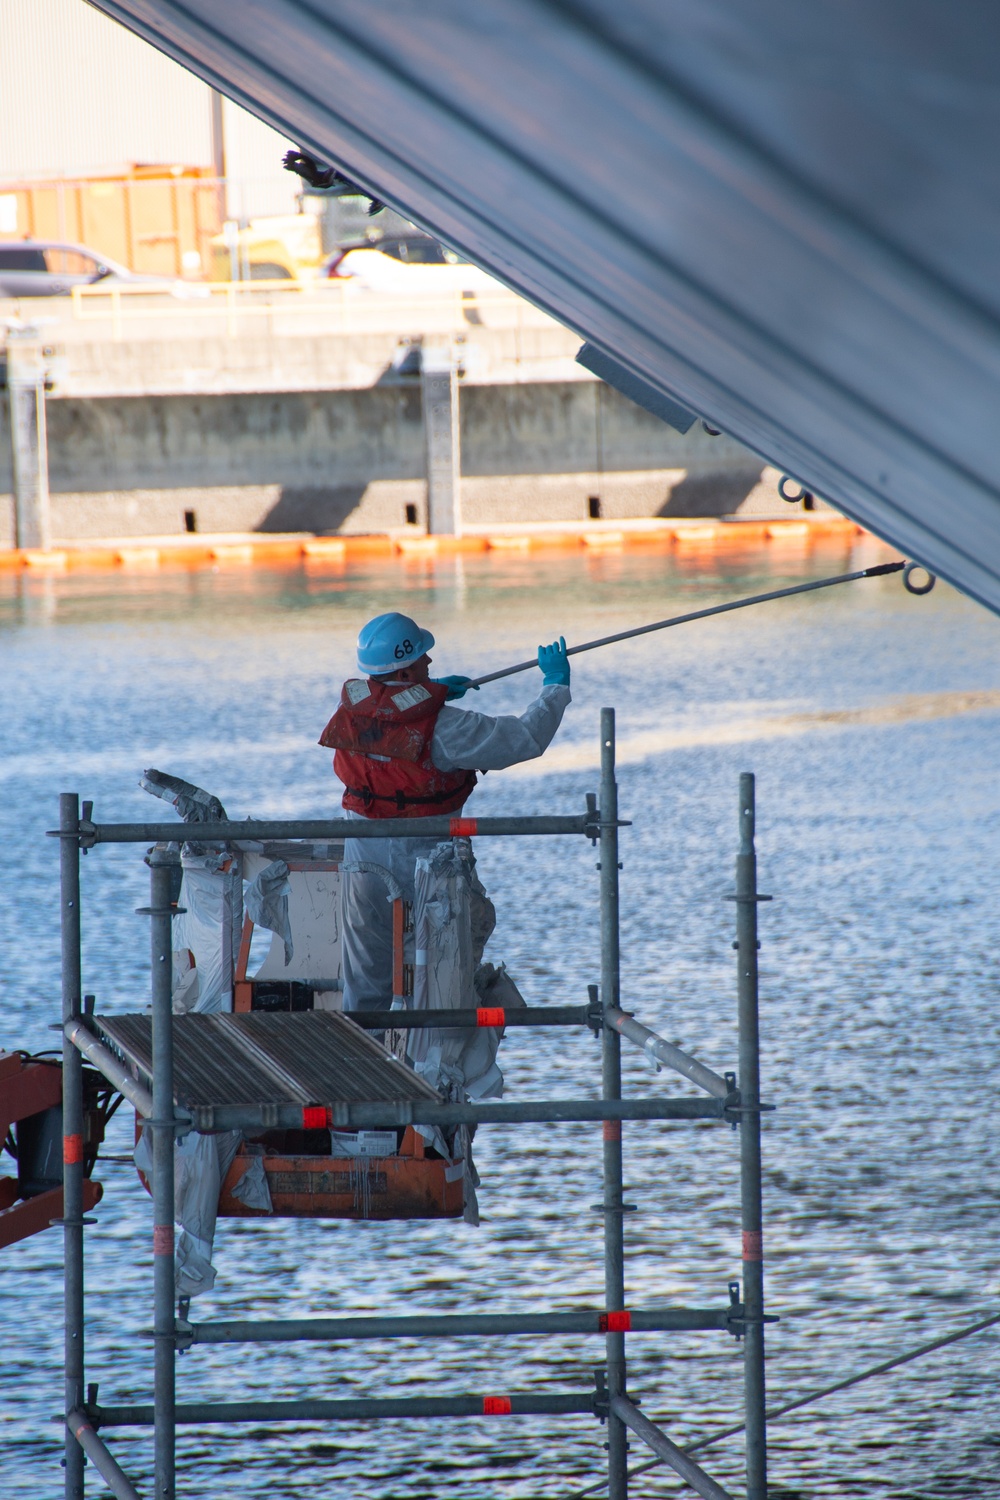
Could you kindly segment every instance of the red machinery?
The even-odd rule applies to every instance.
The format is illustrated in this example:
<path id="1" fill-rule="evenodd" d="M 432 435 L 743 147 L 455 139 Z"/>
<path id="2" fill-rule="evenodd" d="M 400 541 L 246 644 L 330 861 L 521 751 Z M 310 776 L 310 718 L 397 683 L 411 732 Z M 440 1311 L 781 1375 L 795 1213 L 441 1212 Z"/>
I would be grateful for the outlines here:
<path id="1" fill-rule="evenodd" d="M 45 1229 L 63 1215 L 62 1165 L 64 1158 L 84 1161 L 84 1210 L 94 1207 L 102 1195 L 101 1184 L 89 1180 L 112 1108 L 111 1091 L 99 1074 L 85 1069 L 85 1136 L 62 1137 L 62 1067 L 57 1060 L 15 1052 L 0 1052 L 0 1138 L 17 1163 L 17 1176 L 0 1177 L 0 1249 Z"/>

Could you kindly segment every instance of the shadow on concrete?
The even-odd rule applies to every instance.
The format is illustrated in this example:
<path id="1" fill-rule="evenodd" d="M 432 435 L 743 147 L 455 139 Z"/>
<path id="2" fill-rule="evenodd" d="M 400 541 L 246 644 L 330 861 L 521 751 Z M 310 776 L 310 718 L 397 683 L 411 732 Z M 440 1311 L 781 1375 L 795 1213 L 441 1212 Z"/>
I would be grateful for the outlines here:
<path id="1" fill-rule="evenodd" d="M 345 521 L 361 502 L 367 488 L 366 482 L 340 486 L 284 486 L 276 502 L 255 528 L 261 532 L 284 532 L 311 531 L 318 534 L 338 531 Z"/>
<path id="2" fill-rule="evenodd" d="M 760 468 L 730 472 L 724 471 L 687 477 L 674 486 L 668 499 L 660 508 L 657 514 L 662 517 L 715 517 L 734 514 L 760 481 Z"/>
<path id="3" fill-rule="evenodd" d="M 419 397 L 421 374 L 422 348 L 420 339 L 416 339 L 411 342 L 400 346 L 393 360 L 387 364 L 379 376 L 374 382 L 374 386 L 406 386 L 415 387 Z"/>

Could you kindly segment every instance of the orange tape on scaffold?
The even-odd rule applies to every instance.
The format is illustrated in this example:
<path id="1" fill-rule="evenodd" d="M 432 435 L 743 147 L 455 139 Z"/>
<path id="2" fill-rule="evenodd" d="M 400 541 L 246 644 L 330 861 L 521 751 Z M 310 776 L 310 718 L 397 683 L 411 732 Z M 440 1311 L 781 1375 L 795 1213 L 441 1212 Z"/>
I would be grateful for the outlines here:
<path id="1" fill-rule="evenodd" d="M 477 834 L 478 823 L 477 819 L 459 818 L 451 818 L 449 822 L 449 832 L 451 837 L 471 837 Z"/>
<path id="2" fill-rule="evenodd" d="M 744 1231 L 742 1233 L 742 1260 L 750 1262 L 758 1262 L 763 1260 L 763 1240 L 762 1231 Z"/>
<path id="3" fill-rule="evenodd" d="M 501 1396 L 485 1396 L 483 1400 L 483 1415 L 506 1415 L 511 1413 L 511 1401 L 509 1397 Z"/>
<path id="4" fill-rule="evenodd" d="M 631 1331 L 631 1313 L 625 1309 L 617 1311 L 610 1311 L 599 1315 L 599 1331 L 602 1333 Z"/>
<path id="5" fill-rule="evenodd" d="M 477 1027 L 503 1027 L 505 1023 L 505 1010 L 501 1007 L 479 1007 L 477 1011 Z"/>
<path id="6" fill-rule="evenodd" d="M 73 1165 L 81 1163 L 83 1159 L 83 1147 L 82 1136 L 77 1133 L 63 1136 L 63 1162 L 67 1165 Z"/>
<path id="7" fill-rule="evenodd" d="M 302 1112 L 302 1123 L 303 1129 L 326 1129 L 330 1122 L 327 1106 L 304 1106 Z"/>

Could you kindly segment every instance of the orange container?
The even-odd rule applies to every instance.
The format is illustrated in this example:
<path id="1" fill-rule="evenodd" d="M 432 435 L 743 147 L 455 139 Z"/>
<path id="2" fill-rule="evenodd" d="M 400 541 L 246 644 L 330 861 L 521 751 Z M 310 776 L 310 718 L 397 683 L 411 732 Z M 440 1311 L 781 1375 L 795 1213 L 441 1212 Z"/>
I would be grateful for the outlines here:
<path id="1" fill-rule="evenodd" d="M 0 236 L 3 240 L 28 238 L 81 244 L 137 272 L 172 277 L 207 274 L 211 263 L 210 240 L 220 232 L 223 218 L 223 191 L 208 167 L 134 164 L 121 173 L 70 180 L 23 181 L 2 184 L 0 191 L 16 197 L 15 229 Z M 191 253 L 197 253 L 200 265 L 191 267 Z"/>
<path id="2" fill-rule="evenodd" d="M 262 1160 L 272 1203 L 272 1214 L 247 1207 L 232 1191 L 249 1168 L 251 1158 L 238 1152 L 222 1186 L 218 1211 L 221 1218 L 305 1217 L 368 1220 L 453 1218 L 462 1216 L 464 1205 L 462 1175 L 456 1164 L 425 1156 L 423 1138 L 411 1127 L 406 1128 L 399 1152 L 393 1156 L 352 1158 L 296 1155 L 265 1154 Z"/>

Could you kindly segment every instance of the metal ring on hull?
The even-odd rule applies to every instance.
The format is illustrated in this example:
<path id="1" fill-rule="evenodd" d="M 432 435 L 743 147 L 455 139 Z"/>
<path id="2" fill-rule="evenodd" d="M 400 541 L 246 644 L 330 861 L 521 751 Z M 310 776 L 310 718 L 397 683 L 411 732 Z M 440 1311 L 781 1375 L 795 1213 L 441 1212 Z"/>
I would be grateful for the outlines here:
<path id="1" fill-rule="evenodd" d="M 936 576 L 923 565 L 916 562 L 909 562 L 902 572 L 902 582 L 909 593 L 916 595 L 925 595 L 932 591 L 937 581 Z M 923 585 L 915 584 L 913 578 L 921 573 L 925 575 L 926 581 Z"/>

